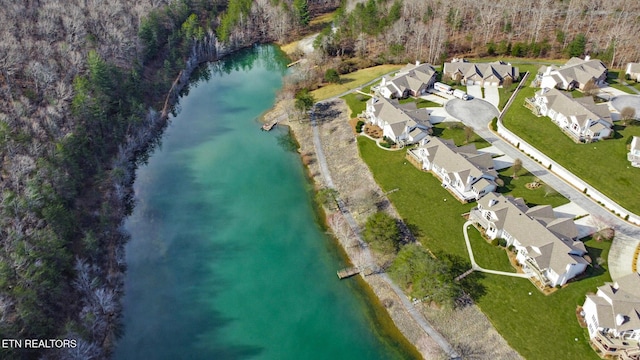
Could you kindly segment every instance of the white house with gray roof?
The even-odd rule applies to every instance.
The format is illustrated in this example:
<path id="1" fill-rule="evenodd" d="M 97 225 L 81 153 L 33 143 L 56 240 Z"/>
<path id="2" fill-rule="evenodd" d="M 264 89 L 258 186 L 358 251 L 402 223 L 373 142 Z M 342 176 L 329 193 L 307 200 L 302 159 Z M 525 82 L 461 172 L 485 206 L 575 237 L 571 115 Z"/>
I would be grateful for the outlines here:
<path id="1" fill-rule="evenodd" d="M 427 89 L 433 86 L 436 80 L 436 72 L 434 67 L 428 63 L 422 64 L 416 61 L 416 64 L 408 64 L 392 77 L 387 76 L 383 77 L 379 86 L 379 94 L 386 98 L 404 98 L 408 96 L 418 96 L 426 93 Z"/>
<path id="2" fill-rule="evenodd" d="M 596 294 L 586 295 L 586 299 L 582 309 L 582 315 L 587 326 L 591 342 L 601 353 L 602 357 L 607 356 L 616 357 L 620 359 L 640 359 L 640 274 L 633 273 L 623 277 L 612 283 L 606 283 L 598 288 Z"/>
<path id="3" fill-rule="evenodd" d="M 584 60 L 576 57 L 571 58 L 566 64 L 560 67 L 552 66 L 544 66 L 539 69 L 538 77 L 541 88 L 556 88 L 566 90 L 578 89 L 583 90 L 585 85 L 590 81 L 597 85 L 606 85 L 607 73 L 607 68 L 602 61 L 595 59 L 591 59 L 587 56 Z"/>
<path id="4" fill-rule="evenodd" d="M 448 77 L 454 81 L 458 81 L 463 85 L 467 86 L 471 85 L 490 86 L 500 86 L 508 79 L 513 82 L 519 80 L 519 69 L 505 62 L 499 61 L 488 63 L 473 63 L 467 62 L 463 59 L 453 59 L 453 61 L 444 63 L 443 72 L 443 77 Z"/>
<path id="5" fill-rule="evenodd" d="M 592 97 L 588 96 L 580 98 L 572 98 L 571 94 L 554 88 L 544 88 L 535 93 L 535 105 L 539 114 L 548 117 L 568 135 L 576 142 L 591 142 L 600 140 L 609 137 L 612 133 L 613 123 L 610 112 L 606 104 L 595 104 Z"/>
<path id="6" fill-rule="evenodd" d="M 544 285 L 552 287 L 564 285 L 571 279 L 585 271 L 589 263 L 583 256 L 587 253 L 584 245 L 581 241 L 577 241 L 578 231 L 572 218 L 557 218 L 550 205 L 541 205 L 529 208 L 522 198 L 515 198 L 494 193 L 490 193 L 478 200 L 477 207 L 471 211 L 470 218 L 484 228 L 486 235 L 491 239 L 501 238 L 506 240 L 508 246 L 514 246 L 516 253 L 516 259 L 524 271 L 531 274 Z"/>
<path id="7" fill-rule="evenodd" d="M 630 144 L 629 154 L 628 152 L 627 157 L 628 161 L 630 161 L 632 166 L 636 167 L 640 167 L 640 137 L 636 136 L 634 136 Z"/>
<path id="8" fill-rule="evenodd" d="M 640 82 L 640 63 L 628 63 L 626 68 L 625 73 L 628 77 L 628 78 L 637 82 Z"/>
<path id="9" fill-rule="evenodd" d="M 380 97 L 372 97 L 366 104 L 365 115 L 369 122 L 380 127 L 383 131 L 383 135 L 397 143 L 408 144 L 417 143 L 433 131 L 431 129 L 430 117 L 426 108 L 419 109 L 414 102 L 403 104 L 399 104 L 397 100 L 390 100 Z"/>
<path id="10" fill-rule="evenodd" d="M 495 181 L 498 177 L 491 154 L 478 152 L 473 144 L 460 147 L 456 147 L 453 141 L 434 137 L 426 137 L 417 148 L 407 150 L 409 155 L 424 171 L 431 171 L 454 196 L 463 202 L 474 201 L 491 192 L 497 188 Z"/>

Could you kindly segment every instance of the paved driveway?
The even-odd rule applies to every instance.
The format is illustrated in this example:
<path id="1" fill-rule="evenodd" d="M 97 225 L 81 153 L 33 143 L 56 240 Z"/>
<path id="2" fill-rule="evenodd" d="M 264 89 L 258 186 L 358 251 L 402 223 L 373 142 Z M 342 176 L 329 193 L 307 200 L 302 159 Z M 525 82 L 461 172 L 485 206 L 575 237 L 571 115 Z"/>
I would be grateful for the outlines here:
<path id="1" fill-rule="evenodd" d="M 473 98 L 482 99 L 483 99 L 482 90 L 480 85 L 469 85 L 471 86 L 467 86 L 467 94 L 472 96 Z"/>
<path id="2" fill-rule="evenodd" d="M 484 100 L 485 100 L 493 105 L 497 108 L 499 104 L 499 94 L 498 87 L 494 86 L 487 86 L 489 87 L 485 87 L 484 94 Z"/>
<path id="3" fill-rule="evenodd" d="M 446 111 L 452 116 L 477 130 L 480 129 L 486 129 L 488 124 L 494 117 L 498 117 L 499 113 L 497 109 L 493 105 L 486 101 L 477 98 L 466 101 L 458 99 L 453 99 L 447 102 L 445 106 Z"/>
<path id="4" fill-rule="evenodd" d="M 623 95 L 614 97 L 611 101 L 611 105 L 619 112 L 626 107 L 630 107 L 634 108 L 636 113 L 636 117 L 640 116 L 640 95 L 630 95 L 626 94 L 628 95 Z"/>
<path id="5" fill-rule="evenodd" d="M 601 87 L 597 95 L 599 97 L 606 100 L 609 100 L 617 96 L 621 96 L 628 95 L 627 93 L 621 90 L 614 88 L 610 86 Z"/>

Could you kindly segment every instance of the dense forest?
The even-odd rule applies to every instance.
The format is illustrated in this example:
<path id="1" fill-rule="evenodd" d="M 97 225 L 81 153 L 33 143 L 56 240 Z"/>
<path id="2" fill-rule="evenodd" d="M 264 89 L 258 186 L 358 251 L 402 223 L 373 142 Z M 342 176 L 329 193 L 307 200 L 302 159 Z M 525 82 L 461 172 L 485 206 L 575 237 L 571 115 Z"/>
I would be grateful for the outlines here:
<path id="1" fill-rule="evenodd" d="M 288 42 L 315 29 L 309 25 L 315 15 L 336 10 L 333 24 L 326 26 L 317 40 L 318 58 L 328 63 L 358 61 L 362 64 L 422 60 L 437 64 L 453 55 L 554 57 L 589 54 L 615 66 L 639 59 L 640 47 L 633 37 L 638 32 L 640 3 L 630 0 L 542 0 L 533 7 L 523 0 L 474 1 L 470 0 L 383 0 L 351 1 L 325 0 L 96 0 L 18 1 L 0 0 L 0 251 L 0 337 L 4 339 L 77 339 L 77 347 L 57 350 L 0 349 L 0 357 L 99 358 L 108 357 L 120 329 L 121 298 L 125 264 L 123 247 L 127 239 L 120 226 L 133 207 L 131 186 L 135 169 L 158 138 L 179 94 L 196 66 L 257 42 Z"/>
<path id="2" fill-rule="evenodd" d="M 344 7 L 337 12 L 335 23 L 337 31 L 326 28 L 315 44 L 329 56 L 354 56 L 368 59 L 379 63 L 413 61 L 417 59 L 437 65 L 452 57 L 502 56 L 555 58 L 590 54 L 592 58 L 599 58 L 611 67 L 620 67 L 631 61 L 638 61 L 640 57 L 640 46 L 635 37 L 640 29 L 640 2 L 632 0 L 545 0 L 533 2 L 526 0 L 499 0 L 487 1 L 465 0 L 365 0 Z"/>

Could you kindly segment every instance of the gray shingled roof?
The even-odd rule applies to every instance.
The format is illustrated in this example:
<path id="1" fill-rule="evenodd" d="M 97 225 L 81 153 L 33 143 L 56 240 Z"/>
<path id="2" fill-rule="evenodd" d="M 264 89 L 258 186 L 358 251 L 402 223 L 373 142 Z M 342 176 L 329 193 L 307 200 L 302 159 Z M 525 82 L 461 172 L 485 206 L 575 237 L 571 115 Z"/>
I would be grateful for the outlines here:
<path id="1" fill-rule="evenodd" d="M 483 209 L 494 211 L 499 220 L 494 222 L 499 229 L 503 229 L 520 242 L 523 247 L 533 249 L 528 255 L 535 259 L 541 269 L 549 267 L 559 274 L 563 274 L 566 270 L 568 264 L 587 263 L 583 258 L 575 256 L 569 253 L 585 253 L 584 246 L 576 246 L 572 237 L 565 236 L 578 233 L 572 220 L 553 219 L 556 216 L 548 217 L 548 211 L 542 207 L 528 208 L 522 199 L 491 193 L 477 201 Z M 526 214 L 544 214 L 544 218 L 531 217 Z M 533 251 L 534 247 L 540 251 Z M 572 225 L 573 229 L 568 230 Z"/>
<path id="2" fill-rule="evenodd" d="M 632 273 L 619 279 L 614 283 L 608 283 L 598 288 L 598 293 L 595 295 L 587 295 L 596 305 L 598 321 L 599 326 L 605 328 L 615 329 L 619 332 L 630 330 L 640 329 L 640 274 L 636 273 Z M 616 318 L 619 314 L 623 316 L 625 321 L 620 326 L 616 322 Z M 604 297 L 602 295 L 608 297 L 610 301 Z"/>
<path id="3" fill-rule="evenodd" d="M 606 104 L 595 104 L 591 97 L 586 97 L 574 99 L 571 94 L 554 88 L 545 88 L 536 92 L 535 96 L 546 98 L 548 108 L 553 110 L 568 117 L 574 116 L 582 124 L 587 118 L 596 121 L 600 118 L 612 126 L 613 122 L 610 113 Z"/>
<path id="4" fill-rule="evenodd" d="M 493 81 L 503 80 L 508 76 L 514 79 L 519 79 L 519 69 L 503 62 L 497 61 L 498 62 L 486 63 L 452 62 L 444 62 L 443 73 L 448 74 L 459 72 L 464 75 L 465 79 L 470 79 L 476 81 L 480 80 Z"/>

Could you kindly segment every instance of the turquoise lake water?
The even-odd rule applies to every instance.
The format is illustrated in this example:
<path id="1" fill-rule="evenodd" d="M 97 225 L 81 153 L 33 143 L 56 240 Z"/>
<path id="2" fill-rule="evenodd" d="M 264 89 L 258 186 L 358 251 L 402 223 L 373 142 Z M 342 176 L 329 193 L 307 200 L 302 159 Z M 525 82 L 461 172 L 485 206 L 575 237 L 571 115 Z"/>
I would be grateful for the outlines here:
<path id="1" fill-rule="evenodd" d="M 125 332 L 116 349 L 116 359 L 402 359 L 410 356 L 394 337 L 377 330 L 375 314 L 381 310 L 370 306 L 371 300 L 356 279 L 338 281 L 335 270 L 345 266 L 337 246 L 316 223 L 307 180 L 297 154 L 284 150 L 277 140 L 285 134 L 281 130 L 265 133 L 258 130 L 257 117 L 272 106 L 276 92 L 280 86 L 286 62 L 274 46 L 260 46 L 211 65 L 209 80 L 199 80 L 180 101 L 181 111 L 167 128 L 161 144 L 137 173 L 135 210 L 125 226 L 132 236 L 127 248 L 128 269 L 125 286 L 124 309 Z"/>

